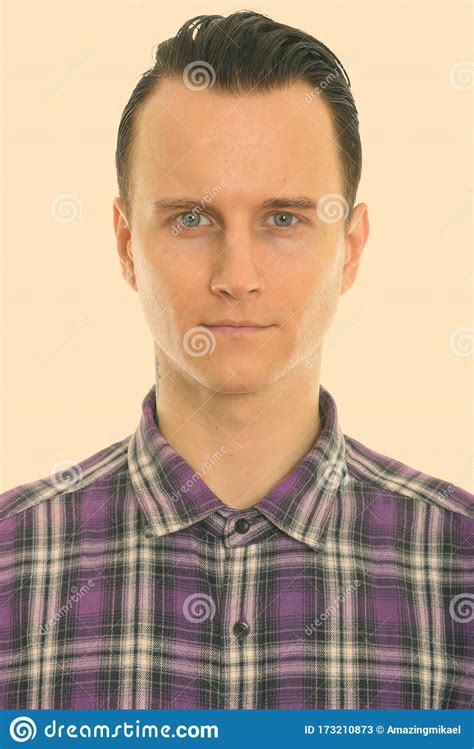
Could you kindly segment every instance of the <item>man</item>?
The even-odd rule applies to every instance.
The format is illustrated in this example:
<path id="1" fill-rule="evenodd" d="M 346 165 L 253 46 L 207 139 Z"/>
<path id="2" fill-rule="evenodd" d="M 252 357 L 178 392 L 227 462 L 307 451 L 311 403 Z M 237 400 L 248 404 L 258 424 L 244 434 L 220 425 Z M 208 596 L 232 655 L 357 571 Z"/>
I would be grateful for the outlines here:
<path id="1" fill-rule="evenodd" d="M 341 297 L 354 283 L 369 230 L 367 204 L 354 204 L 362 166 L 357 112 L 344 68 L 334 54 L 313 37 L 248 10 L 227 16 L 200 16 L 185 23 L 176 36 L 158 46 L 156 63 L 137 84 L 120 122 L 116 156 L 120 197 L 113 201 L 114 230 L 124 279 L 138 294 L 154 344 L 156 382 L 144 398 L 141 420 L 135 433 L 81 462 L 69 472 L 12 489 L 3 496 L 0 529 L 2 543 L 0 681 L 1 708 L 114 708 L 267 709 L 468 708 L 473 688 L 469 675 L 469 573 L 472 569 L 473 499 L 467 492 L 370 449 L 342 433 L 334 400 L 321 383 L 321 351 Z"/>

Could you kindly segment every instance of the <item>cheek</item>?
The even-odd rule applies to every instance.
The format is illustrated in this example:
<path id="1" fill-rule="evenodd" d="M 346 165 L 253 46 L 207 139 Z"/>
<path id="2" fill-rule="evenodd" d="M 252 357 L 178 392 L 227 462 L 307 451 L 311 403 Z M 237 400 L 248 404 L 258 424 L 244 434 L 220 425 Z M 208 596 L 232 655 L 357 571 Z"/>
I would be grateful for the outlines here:
<path id="1" fill-rule="evenodd" d="M 173 314 L 174 310 L 173 303 L 174 291 L 159 265 L 156 256 L 144 255 L 140 253 L 138 262 L 135 260 L 135 273 L 137 284 L 137 289 L 141 306 L 148 326 L 155 340 L 160 342 L 164 334 L 173 327 Z"/>
<path id="2" fill-rule="evenodd" d="M 298 353 L 303 356 L 323 342 L 336 314 L 340 293 L 340 270 L 333 268 L 331 272 L 319 270 L 313 277 L 303 279 L 295 290 L 294 300 L 291 313 L 291 322 L 297 342 Z"/>
<path id="3" fill-rule="evenodd" d="M 196 313 L 196 305 L 202 297 L 204 281 L 189 262 L 183 261 L 175 254 L 171 260 L 166 252 L 139 254 L 141 260 L 135 264 L 135 272 L 139 297 L 143 312 L 149 328 L 155 340 L 169 351 L 175 347 L 183 333 L 183 326 L 191 325 Z"/>

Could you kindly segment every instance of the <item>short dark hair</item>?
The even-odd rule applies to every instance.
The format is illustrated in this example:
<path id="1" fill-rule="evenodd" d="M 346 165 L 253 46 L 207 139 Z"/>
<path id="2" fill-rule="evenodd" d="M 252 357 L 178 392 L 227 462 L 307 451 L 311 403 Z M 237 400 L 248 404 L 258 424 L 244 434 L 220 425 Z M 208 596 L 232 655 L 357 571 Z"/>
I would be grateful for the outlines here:
<path id="1" fill-rule="evenodd" d="M 321 42 L 303 31 L 278 22 L 260 13 L 248 10 L 241 10 L 226 17 L 219 15 L 199 15 L 185 22 L 175 36 L 157 45 L 154 66 L 144 72 L 124 109 L 119 126 L 115 158 L 119 192 L 129 224 L 131 217 L 130 173 L 130 153 L 137 113 L 161 80 L 182 77 L 195 66 L 195 75 L 212 75 L 214 90 L 239 94 L 251 91 L 264 92 L 302 81 L 307 82 L 313 90 L 313 95 L 320 94 L 329 107 L 337 137 L 337 143 L 341 161 L 344 196 L 348 203 L 350 219 L 361 175 L 362 157 L 358 114 L 350 86 L 350 80 L 342 64 L 333 52 Z"/>

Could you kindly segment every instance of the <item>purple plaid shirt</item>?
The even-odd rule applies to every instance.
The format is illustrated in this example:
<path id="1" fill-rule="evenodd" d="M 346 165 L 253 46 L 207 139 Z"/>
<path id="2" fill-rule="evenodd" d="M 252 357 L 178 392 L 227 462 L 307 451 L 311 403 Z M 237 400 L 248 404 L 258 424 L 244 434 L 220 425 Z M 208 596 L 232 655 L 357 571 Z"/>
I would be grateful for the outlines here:
<path id="1" fill-rule="evenodd" d="M 199 472 L 193 470 L 164 438 L 157 426 L 154 385 L 144 399 L 141 420 L 135 433 L 61 472 L 5 492 L 0 504 L 0 708 L 7 709 L 199 709 L 438 709 L 469 708 L 473 691 L 472 669 L 474 497 L 464 490 L 373 451 L 341 432 L 334 400 L 325 388 L 320 387 L 321 434 L 300 463 L 251 509 L 230 509 L 206 486 L 205 475 L 217 460 L 225 460 L 225 449 L 208 457 Z"/>

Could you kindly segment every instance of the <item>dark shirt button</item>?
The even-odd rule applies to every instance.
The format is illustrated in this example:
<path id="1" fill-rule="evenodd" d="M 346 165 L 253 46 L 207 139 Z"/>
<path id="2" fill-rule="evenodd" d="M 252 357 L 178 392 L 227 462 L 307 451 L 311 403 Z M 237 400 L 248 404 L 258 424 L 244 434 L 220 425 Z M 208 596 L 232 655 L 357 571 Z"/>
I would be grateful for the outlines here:
<path id="1" fill-rule="evenodd" d="M 239 620 L 234 624 L 233 629 L 234 634 L 240 637 L 244 637 L 247 636 L 250 630 L 249 625 L 245 622 L 241 620 Z"/>
<path id="2" fill-rule="evenodd" d="M 152 529 L 148 527 L 149 528 L 146 528 L 144 532 L 146 537 L 150 537 L 154 535 Z"/>
<path id="3" fill-rule="evenodd" d="M 234 527 L 237 532 L 242 534 L 247 532 L 250 527 L 250 525 L 249 521 L 245 518 L 239 518 L 236 522 Z"/>

